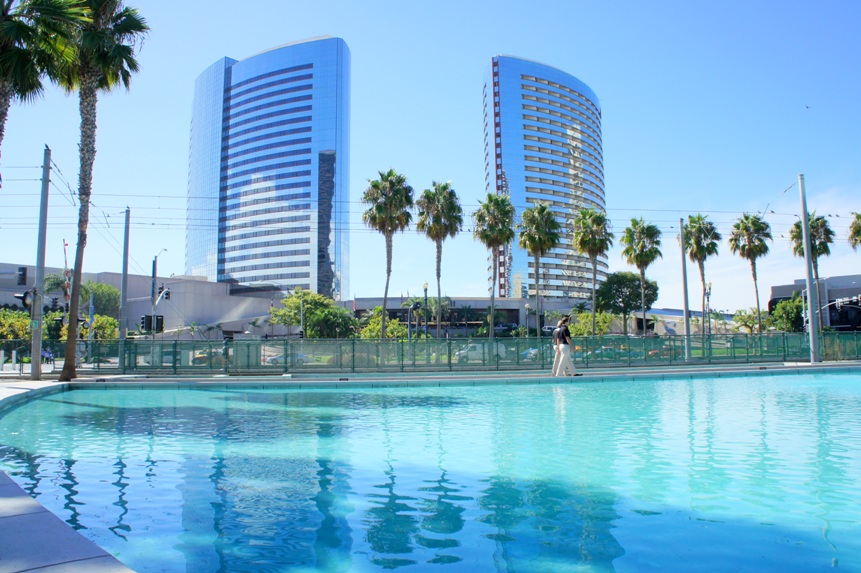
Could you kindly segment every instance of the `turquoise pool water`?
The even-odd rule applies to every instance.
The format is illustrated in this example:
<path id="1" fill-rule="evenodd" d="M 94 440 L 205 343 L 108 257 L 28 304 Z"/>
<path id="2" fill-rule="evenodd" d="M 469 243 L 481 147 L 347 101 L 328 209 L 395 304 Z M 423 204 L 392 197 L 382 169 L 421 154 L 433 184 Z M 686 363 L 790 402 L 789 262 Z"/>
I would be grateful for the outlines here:
<path id="1" fill-rule="evenodd" d="M 330 390 L 76 390 L 39 399 L 7 412 L 0 420 L 0 466 L 44 505 L 137 571 L 229 572 L 236 571 L 509 571 L 860 571 L 861 560 L 861 379 L 856 375 L 839 374 L 571 384 Z"/>

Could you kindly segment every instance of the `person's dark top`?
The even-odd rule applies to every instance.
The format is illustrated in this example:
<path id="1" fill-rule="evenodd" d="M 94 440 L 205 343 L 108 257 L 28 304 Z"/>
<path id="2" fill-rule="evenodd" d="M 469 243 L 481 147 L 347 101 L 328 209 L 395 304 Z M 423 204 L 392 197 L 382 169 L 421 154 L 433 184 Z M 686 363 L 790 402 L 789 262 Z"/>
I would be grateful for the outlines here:
<path id="1" fill-rule="evenodd" d="M 567 326 L 568 325 L 564 325 L 557 329 L 558 335 L 558 343 L 561 344 L 568 345 L 568 339 L 570 339 L 570 332 Z"/>
<path id="2" fill-rule="evenodd" d="M 552 338 L 552 343 L 554 346 L 558 343 L 560 330 L 559 326 L 553 330 L 551 338 Z"/>

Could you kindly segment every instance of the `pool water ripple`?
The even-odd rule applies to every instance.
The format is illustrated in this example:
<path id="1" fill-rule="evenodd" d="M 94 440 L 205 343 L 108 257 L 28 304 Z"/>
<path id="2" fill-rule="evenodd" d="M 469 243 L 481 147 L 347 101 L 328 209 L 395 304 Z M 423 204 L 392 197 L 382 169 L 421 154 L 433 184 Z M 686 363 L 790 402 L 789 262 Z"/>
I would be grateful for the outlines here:
<path id="1" fill-rule="evenodd" d="M 840 374 L 684 380 L 434 388 L 216 391 L 156 389 L 75 390 L 22 405 L 0 417 L 0 466 L 49 509 L 138 571 L 322 571 L 626 571 L 824 571 L 837 562 L 843 570 L 861 570 L 861 392 L 858 376 Z"/>

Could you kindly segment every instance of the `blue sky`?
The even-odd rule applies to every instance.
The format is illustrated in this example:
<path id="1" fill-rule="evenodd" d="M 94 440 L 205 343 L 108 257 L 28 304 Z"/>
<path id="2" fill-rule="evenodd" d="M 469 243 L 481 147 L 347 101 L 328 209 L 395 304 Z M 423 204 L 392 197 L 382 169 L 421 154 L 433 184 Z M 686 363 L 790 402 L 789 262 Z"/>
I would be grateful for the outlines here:
<path id="1" fill-rule="evenodd" d="M 164 276 L 184 273 L 185 203 L 190 116 L 194 79 L 221 56 L 241 59 L 282 44 L 323 35 L 343 37 L 352 52 L 351 225 L 351 296 L 381 296 L 385 279 L 385 251 L 382 237 L 362 226 L 360 197 L 369 180 L 389 166 L 405 174 L 418 193 L 436 180 L 451 181 L 469 214 L 485 195 L 481 96 L 483 75 L 492 55 L 507 54 L 536 60 L 577 76 L 595 91 L 602 105 L 607 210 L 617 238 L 633 217 L 642 216 L 664 230 L 664 257 L 647 272 L 661 287 L 659 307 L 681 307 L 681 265 L 677 239 L 679 218 L 701 211 L 717 224 L 726 239 L 732 224 L 743 212 L 765 212 L 776 236 L 769 256 L 759 262 L 761 301 L 766 303 L 770 286 L 803 277 L 803 262 L 791 255 L 786 232 L 800 212 L 797 174 L 805 173 L 809 209 L 828 215 L 838 237 L 831 256 L 820 263 L 822 277 L 861 272 L 861 253 L 853 253 L 845 240 L 851 212 L 861 210 L 861 3 L 854 0 L 759 2 L 628 1 L 438 2 L 250 0 L 240 3 L 217 0 L 140 0 L 133 2 L 153 28 L 139 54 L 142 69 L 129 90 L 101 96 L 92 213 L 85 271 L 121 271 L 124 208 L 132 208 L 130 272 L 149 275 L 153 256 L 163 248 L 158 267 Z M 52 86 L 36 104 L 12 106 L 2 147 L 0 206 L 0 261 L 34 264 L 40 166 L 44 144 L 51 146 L 57 168 L 50 204 L 47 265 L 63 266 L 62 240 L 69 242 L 72 261 L 77 208 L 70 197 L 77 188 L 78 99 Z M 486 250 L 466 231 L 444 244 L 442 290 L 452 296 L 486 296 Z M 434 247 L 412 229 L 395 238 L 390 295 L 417 294 L 425 280 L 434 285 Z M 714 309 L 731 310 L 754 305 L 749 263 L 731 254 L 724 239 L 719 256 L 705 263 Z M 691 308 L 699 308 L 700 284 L 695 267 L 688 267 Z M 614 247 L 609 259 L 611 271 L 630 270 Z"/>

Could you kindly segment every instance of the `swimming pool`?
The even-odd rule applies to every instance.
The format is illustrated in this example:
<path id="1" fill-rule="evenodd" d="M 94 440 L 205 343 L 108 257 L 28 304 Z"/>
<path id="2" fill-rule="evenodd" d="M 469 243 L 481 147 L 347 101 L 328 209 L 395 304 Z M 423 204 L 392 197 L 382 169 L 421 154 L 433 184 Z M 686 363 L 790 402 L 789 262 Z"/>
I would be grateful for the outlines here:
<path id="1" fill-rule="evenodd" d="M 81 389 L 49 396 L 8 411 L 0 420 L 0 466 L 49 509 L 137 571 L 463 571 L 804 571 L 861 569 L 861 381 L 856 373 L 567 384 L 296 390 Z"/>

